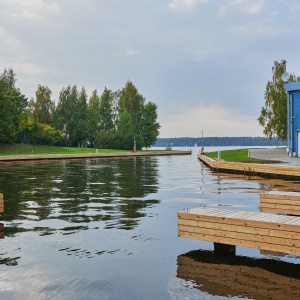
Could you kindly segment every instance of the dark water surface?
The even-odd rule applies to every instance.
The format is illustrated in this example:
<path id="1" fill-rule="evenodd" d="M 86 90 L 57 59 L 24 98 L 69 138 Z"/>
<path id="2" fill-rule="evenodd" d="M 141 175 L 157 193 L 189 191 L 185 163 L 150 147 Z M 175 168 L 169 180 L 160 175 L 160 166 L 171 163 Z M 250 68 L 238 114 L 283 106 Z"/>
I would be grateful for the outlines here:
<path id="1" fill-rule="evenodd" d="M 177 212 L 183 209 L 202 206 L 253 211 L 259 211 L 259 192 L 263 190 L 299 190 L 299 183 L 231 175 L 213 173 L 198 161 L 195 154 L 188 156 L 174 156 L 134 158 L 5 163 L 0 163 L 0 192 L 4 194 L 5 212 L 0 215 L 0 219 L 4 226 L 5 239 L 0 239 L 0 299 L 228 299 L 300 299 L 300 257 L 261 252 L 257 249 L 237 247 L 237 258 L 214 256 L 212 243 L 177 237 Z"/>

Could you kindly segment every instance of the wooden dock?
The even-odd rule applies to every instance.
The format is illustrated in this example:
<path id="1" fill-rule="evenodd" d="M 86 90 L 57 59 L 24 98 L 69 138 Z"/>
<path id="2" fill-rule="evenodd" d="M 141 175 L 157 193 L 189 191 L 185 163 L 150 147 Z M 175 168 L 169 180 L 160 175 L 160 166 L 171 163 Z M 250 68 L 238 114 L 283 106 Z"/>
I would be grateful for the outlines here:
<path id="1" fill-rule="evenodd" d="M 300 193 L 298 192 L 291 192 L 275 191 L 271 191 L 269 192 L 260 194 L 260 211 L 264 212 L 268 212 L 281 214 L 294 215 L 300 216 Z"/>
<path id="2" fill-rule="evenodd" d="M 273 178 L 296 179 L 300 179 L 300 167 L 283 165 L 267 164 L 249 163 L 235 162 L 217 161 L 208 157 L 204 155 L 198 154 L 198 159 L 215 171 L 221 172 L 238 173 L 243 174 L 249 176 L 256 176 L 256 175 L 269 177 Z"/>
<path id="3" fill-rule="evenodd" d="M 4 212 L 4 198 L 3 194 L 0 193 L 0 213 L 3 212 Z"/>
<path id="4" fill-rule="evenodd" d="M 241 246 L 285 253 L 300 254 L 300 217 L 279 215 L 261 212 L 252 212 L 204 208 L 197 208 L 184 212 L 178 212 L 178 237 L 190 238 L 214 242 L 215 250 L 219 248 L 219 245 L 229 245 L 233 246 L 235 251 L 235 246 Z"/>

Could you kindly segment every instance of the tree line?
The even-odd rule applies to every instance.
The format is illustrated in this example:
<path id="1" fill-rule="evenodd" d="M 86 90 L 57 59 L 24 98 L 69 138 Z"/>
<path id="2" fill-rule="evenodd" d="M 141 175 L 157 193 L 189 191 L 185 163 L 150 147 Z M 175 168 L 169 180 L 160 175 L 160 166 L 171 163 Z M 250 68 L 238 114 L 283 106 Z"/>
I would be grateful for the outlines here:
<path id="1" fill-rule="evenodd" d="M 16 76 L 12 69 L 5 70 L 0 76 L 0 143 L 23 143 L 57 145 L 79 147 L 90 147 L 112 149 L 122 149 L 129 150 L 134 148 L 139 149 L 143 147 L 148 148 L 155 143 L 159 134 L 160 125 L 157 120 L 157 105 L 152 102 L 147 102 L 131 81 L 127 81 L 124 87 L 120 90 L 115 91 L 105 88 L 100 96 L 96 89 L 89 98 L 84 87 L 78 89 L 76 85 L 70 85 L 61 89 L 57 103 L 51 99 L 52 93 L 48 86 L 38 85 L 34 98 L 29 101 L 16 86 Z"/>

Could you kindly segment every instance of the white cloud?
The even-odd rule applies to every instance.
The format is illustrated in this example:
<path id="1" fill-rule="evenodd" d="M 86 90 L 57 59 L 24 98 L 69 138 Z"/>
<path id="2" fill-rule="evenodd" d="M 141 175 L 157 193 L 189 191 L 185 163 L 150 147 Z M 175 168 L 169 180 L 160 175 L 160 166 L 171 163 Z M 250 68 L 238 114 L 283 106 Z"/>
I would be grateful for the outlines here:
<path id="1" fill-rule="evenodd" d="M 257 14 L 261 13 L 264 7 L 266 1 L 264 0 L 232 0 L 219 7 L 218 11 L 219 15 L 223 17 L 225 16 L 243 14 L 257 15 Z"/>
<path id="2" fill-rule="evenodd" d="M 8 17 L 13 18 L 10 20 L 19 22 L 19 18 L 23 18 L 31 21 L 36 20 L 41 21 L 52 15 L 56 15 L 60 14 L 59 4 L 54 1 L 38 0 L 15 0 L 14 5 L 10 5 L 11 1 L 5 1 L 7 6 L 5 13 Z"/>
<path id="3" fill-rule="evenodd" d="M 171 0 L 173 1 L 169 3 L 169 8 L 171 8 L 173 10 L 190 9 L 196 5 L 196 4 L 200 2 L 203 3 L 207 2 L 207 0 Z"/>
<path id="4" fill-rule="evenodd" d="M 204 105 L 202 104 L 189 110 L 184 111 L 180 116 L 178 115 L 171 117 L 169 121 L 161 122 L 162 127 L 161 130 L 161 137 L 197 137 L 201 136 L 202 130 L 205 132 L 205 136 L 262 136 L 262 127 L 258 126 L 257 118 L 246 114 L 242 115 L 237 115 L 227 107 L 215 103 L 210 105 Z"/>

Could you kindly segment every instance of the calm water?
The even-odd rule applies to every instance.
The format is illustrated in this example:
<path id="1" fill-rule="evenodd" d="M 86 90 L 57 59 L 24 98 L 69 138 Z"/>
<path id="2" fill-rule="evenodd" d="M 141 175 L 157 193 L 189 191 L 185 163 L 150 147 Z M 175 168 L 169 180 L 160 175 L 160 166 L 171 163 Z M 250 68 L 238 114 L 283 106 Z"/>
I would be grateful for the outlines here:
<path id="1" fill-rule="evenodd" d="M 299 183 L 213 173 L 196 159 L 197 148 L 193 155 L 138 158 L 51 161 L 47 162 L 0 163 L 0 191 L 5 196 L 5 212 L 1 214 L 5 238 L 0 240 L 0 299 L 228 299 L 240 298 L 263 299 L 300 299 L 300 257 L 273 253 L 262 253 L 257 249 L 237 247 L 237 258 L 217 257 L 212 253 L 213 243 L 187 239 L 177 238 L 177 212 L 183 209 L 202 206 L 255 211 L 259 211 L 259 191 L 273 189 L 286 190 L 299 189 Z"/>

